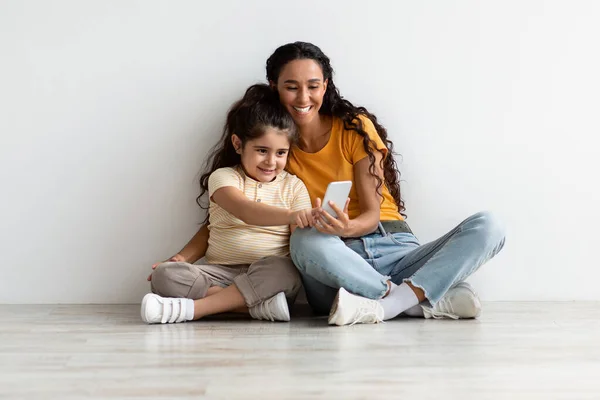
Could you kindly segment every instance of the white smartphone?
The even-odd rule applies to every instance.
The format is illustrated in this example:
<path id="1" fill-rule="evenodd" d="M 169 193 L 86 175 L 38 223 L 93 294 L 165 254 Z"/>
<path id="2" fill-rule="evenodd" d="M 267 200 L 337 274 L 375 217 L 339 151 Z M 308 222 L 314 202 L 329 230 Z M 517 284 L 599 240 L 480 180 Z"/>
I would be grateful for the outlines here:
<path id="1" fill-rule="evenodd" d="M 349 195 L 352 185 L 352 181 L 337 181 L 329 183 L 324 198 L 322 202 L 322 208 L 326 211 L 332 216 L 337 218 L 337 214 L 329 205 L 329 201 L 332 201 L 337 206 L 341 209 L 343 209 Z"/>

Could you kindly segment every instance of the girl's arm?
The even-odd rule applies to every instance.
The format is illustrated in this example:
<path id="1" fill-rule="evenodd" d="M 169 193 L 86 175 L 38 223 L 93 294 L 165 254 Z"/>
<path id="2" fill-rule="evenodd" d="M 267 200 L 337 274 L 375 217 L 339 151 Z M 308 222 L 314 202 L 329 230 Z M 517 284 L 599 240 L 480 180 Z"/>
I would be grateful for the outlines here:
<path id="1" fill-rule="evenodd" d="M 212 200 L 225 210 L 248 225 L 263 226 L 292 225 L 297 225 L 301 227 L 312 226 L 312 209 L 305 209 L 297 211 L 272 206 L 249 200 L 239 189 L 229 186 L 218 188 L 212 195 Z"/>
<path id="2" fill-rule="evenodd" d="M 193 264 L 194 263 L 204 256 L 208 247 L 209 231 L 206 223 L 200 229 L 184 247 L 181 251 L 165 261 L 186 262 Z M 159 262 L 152 265 L 153 270 L 163 262 Z M 152 278 L 152 273 L 146 278 L 149 282 Z"/>
<path id="3" fill-rule="evenodd" d="M 190 263 L 194 263 L 204 256 L 208 247 L 209 232 L 207 224 L 204 224 L 200 229 L 184 247 L 178 254 L 182 256 L 186 262 Z"/>

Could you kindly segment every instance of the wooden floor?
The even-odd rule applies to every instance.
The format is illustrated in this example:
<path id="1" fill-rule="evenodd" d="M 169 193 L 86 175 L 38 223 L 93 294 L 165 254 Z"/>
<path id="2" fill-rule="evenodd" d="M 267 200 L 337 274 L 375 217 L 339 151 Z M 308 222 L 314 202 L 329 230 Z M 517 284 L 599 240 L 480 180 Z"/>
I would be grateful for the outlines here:
<path id="1" fill-rule="evenodd" d="M 485 303 L 482 318 L 471 321 L 399 319 L 384 324 L 329 327 L 324 318 L 313 318 L 302 312 L 290 323 L 274 323 L 242 319 L 205 321 L 172 325 L 144 325 L 139 317 L 139 307 L 134 305 L 61 306 L 0 306 L 0 399 L 73 399 L 77 398 L 174 399 L 200 398 L 221 399 L 376 399 L 501 399 L 600 399 L 600 303 Z"/>

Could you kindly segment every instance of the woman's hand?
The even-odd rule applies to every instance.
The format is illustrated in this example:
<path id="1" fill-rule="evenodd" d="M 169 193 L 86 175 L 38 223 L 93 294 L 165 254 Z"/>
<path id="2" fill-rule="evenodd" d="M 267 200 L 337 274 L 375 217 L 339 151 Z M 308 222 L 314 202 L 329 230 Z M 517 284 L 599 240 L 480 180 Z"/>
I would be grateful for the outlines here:
<path id="1" fill-rule="evenodd" d="M 351 230 L 351 221 L 348 215 L 348 209 L 350 198 L 346 200 L 343 211 L 333 202 L 329 202 L 329 206 L 337 213 L 337 219 L 321 208 L 321 199 L 317 197 L 316 202 L 315 228 L 320 232 L 343 237 L 351 236 L 349 234 Z"/>
<path id="2" fill-rule="evenodd" d="M 176 254 L 169 259 L 164 261 L 153 264 L 152 267 L 153 271 L 157 266 L 165 262 L 186 262 L 186 260 L 180 253 Z M 151 281 L 152 275 L 153 274 L 150 274 L 147 279 L 147 281 Z"/>

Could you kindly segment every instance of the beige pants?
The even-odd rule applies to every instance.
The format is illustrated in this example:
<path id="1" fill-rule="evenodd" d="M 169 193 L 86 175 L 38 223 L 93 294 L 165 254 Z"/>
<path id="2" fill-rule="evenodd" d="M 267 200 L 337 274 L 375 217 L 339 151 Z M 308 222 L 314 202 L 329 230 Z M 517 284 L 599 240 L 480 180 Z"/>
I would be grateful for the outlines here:
<path id="1" fill-rule="evenodd" d="M 270 256 L 249 264 L 230 266 L 204 264 L 198 265 L 181 262 L 168 262 L 160 264 L 152 273 L 151 286 L 152 292 L 164 297 L 182 297 L 194 299 L 200 299 L 205 297 L 208 290 L 211 286 L 227 287 L 234 283 L 244 298 L 247 307 L 252 307 L 272 297 L 280 292 L 284 292 L 289 304 L 293 304 L 296 297 L 301 287 L 301 280 L 297 270 L 289 257 Z"/>

